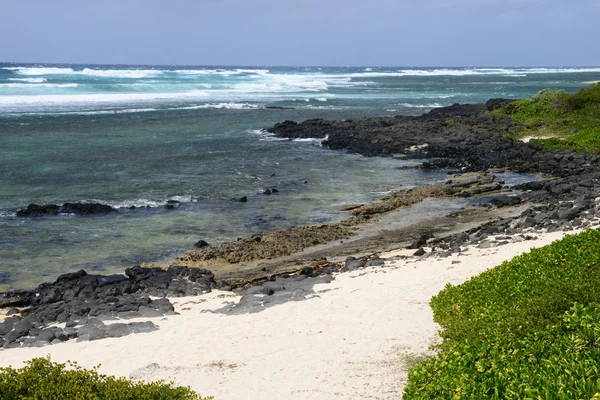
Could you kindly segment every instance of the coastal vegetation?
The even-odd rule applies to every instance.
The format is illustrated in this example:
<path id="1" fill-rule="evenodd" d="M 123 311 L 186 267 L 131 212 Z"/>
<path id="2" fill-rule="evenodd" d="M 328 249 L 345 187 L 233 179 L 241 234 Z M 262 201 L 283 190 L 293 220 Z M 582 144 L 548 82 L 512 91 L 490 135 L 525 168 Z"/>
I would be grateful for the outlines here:
<path id="1" fill-rule="evenodd" d="M 435 321 L 441 325 L 443 342 L 438 355 L 411 368 L 405 392 L 405 399 L 468 398 L 515 399 L 519 398 L 544 399 L 600 398 L 600 255 L 597 251 L 600 235 L 599 230 L 588 230 L 514 258 L 458 286 L 449 285 L 430 301 Z"/>
<path id="2" fill-rule="evenodd" d="M 406 399 L 513 398 L 542 399 L 600 398 L 600 281 L 599 277 L 600 257 L 597 251 L 600 235 L 599 230 L 589 230 L 510 260 L 458 286 L 449 285 L 430 301 L 435 321 L 440 324 L 443 341 L 437 355 L 411 368 L 405 394 Z M 515 140 L 529 137 L 545 149 L 568 150 L 579 153 L 600 154 L 600 82 L 572 94 L 559 90 L 544 89 L 531 98 L 507 103 L 490 112 L 488 117 L 494 120 L 511 120 L 513 128 L 503 134 Z"/>
<path id="3" fill-rule="evenodd" d="M 92 400 L 98 399 L 109 400 L 210 400 L 211 398 L 200 397 L 188 387 L 178 387 L 162 381 L 148 383 L 142 382 L 138 383 L 122 378 L 115 378 L 97 373 L 97 368 L 85 370 L 72 361 L 65 364 L 52 362 L 49 358 L 34 358 L 26 363 L 24 367 L 19 369 L 9 368 L 0 368 L 0 399 L 69 399 Z"/>
<path id="4" fill-rule="evenodd" d="M 518 124 L 516 129 L 510 133 L 514 138 L 531 137 L 545 149 L 569 150 L 581 153 L 600 154 L 600 83 L 595 83 L 571 95 L 563 90 L 544 89 L 529 99 L 518 100 L 507 104 L 493 111 L 490 116 L 497 118 L 509 117 Z"/>

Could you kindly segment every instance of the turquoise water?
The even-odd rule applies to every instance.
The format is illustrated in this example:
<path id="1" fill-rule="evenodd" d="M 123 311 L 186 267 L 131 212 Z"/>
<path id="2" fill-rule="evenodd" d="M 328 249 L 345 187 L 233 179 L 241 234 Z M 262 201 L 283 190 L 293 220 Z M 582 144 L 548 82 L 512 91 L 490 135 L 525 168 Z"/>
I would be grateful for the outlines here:
<path id="1" fill-rule="evenodd" d="M 366 116 L 416 115 L 435 107 L 461 102 L 480 102 L 492 97 L 527 97 L 548 86 L 575 91 L 593 80 L 600 80 L 600 68 L 496 69 L 318 68 L 270 68 L 37 65 L 0 64 L 0 287 L 26 287 L 54 278 L 58 274 L 82 268 L 114 273 L 141 261 L 164 261 L 190 249 L 199 238 L 216 243 L 261 231 L 303 224 L 337 221 L 345 215 L 337 210 L 344 204 L 373 201 L 390 189 L 417 185 L 443 179 L 444 171 L 430 172 L 407 168 L 416 164 L 394 159 L 369 158 L 323 149 L 317 141 L 279 141 L 266 135 L 260 130 L 284 119 L 339 118 Z M 16 218 L 16 210 L 30 203 L 61 203 L 69 201 L 98 201 L 120 207 L 151 205 L 150 209 L 121 209 L 117 214 L 84 217 L 65 216 L 37 218 Z M 170 198 L 184 202 L 178 209 L 168 211 L 162 207 Z M 260 193 L 268 187 L 280 190 L 270 197 Z M 248 195 L 248 203 L 231 201 Z"/>

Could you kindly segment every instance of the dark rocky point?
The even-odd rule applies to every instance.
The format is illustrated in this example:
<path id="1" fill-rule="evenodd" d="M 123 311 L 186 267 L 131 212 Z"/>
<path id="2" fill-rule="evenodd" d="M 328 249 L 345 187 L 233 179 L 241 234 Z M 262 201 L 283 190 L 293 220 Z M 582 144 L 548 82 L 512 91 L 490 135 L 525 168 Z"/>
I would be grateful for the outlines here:
<path id="1" fill-rule="evenodd" d="M 367 156 L 395 156 L 400 155 L 410 159 L 427 159 L 422 168 L 433 169 L 444 168 L 457 169 L 463 172 L 487 170 L 493 168 L 508 168 L 516 172 L 541 172 L 563 177 L 580 173 L 598 161 L 597 157 L 588 155 L 575 155 L 568 152 L 561 152 L 561 157 L 555 158 L 556 152 L 543 150 L 538 144 L 515 141 L 502 135 L 503 132 L 511 131 L 517 125 L 510 118 L 500 119 L 490 116 L 487 112 L 511 101 L 502 99 L 493 99 L 484 104 L 457 104 L 447 107 L 437 108 L 419 117 L 405 116 L 370 118 L 361 118 L 339 121 L 331 121 L 320 119 L 313 119 L 302 122 L 286 121 L 275 125 L 267 130 L 278 137 L 293 139 L 300 138 L 325 138 L 323 145 L 335 150 L 344 149 Z"/>

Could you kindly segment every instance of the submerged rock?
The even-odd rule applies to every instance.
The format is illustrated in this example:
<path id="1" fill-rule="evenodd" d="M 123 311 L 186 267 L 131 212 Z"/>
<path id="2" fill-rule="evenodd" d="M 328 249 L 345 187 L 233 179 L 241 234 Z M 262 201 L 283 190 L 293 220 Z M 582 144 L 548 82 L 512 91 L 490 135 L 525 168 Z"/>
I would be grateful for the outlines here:
<path id="1" fill-rule="evenodd" d="M 14 275 L 8 272 L 0 272 L 0 284 L 3 284 L 8 283 L 14 280 L 16 280 L 15 279 Z"/>

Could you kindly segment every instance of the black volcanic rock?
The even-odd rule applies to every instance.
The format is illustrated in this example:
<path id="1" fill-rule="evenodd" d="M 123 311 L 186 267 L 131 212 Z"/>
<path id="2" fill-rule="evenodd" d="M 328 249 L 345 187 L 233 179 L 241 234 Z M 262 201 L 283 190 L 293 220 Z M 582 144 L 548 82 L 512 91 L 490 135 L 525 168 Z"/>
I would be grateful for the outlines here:
<path id="1" fill-rule="evenodd" d="M 199 248 L 204 248 L 212 246 L 209 243 L 204 240 L 200 240 L 194 244 L 194 247 Z"/>
<path id="2" fill-rule="evenodd" d="M 538 144 L 520 142 L 504 136 L 503 133 L 514 129 L 516 125 L 510 118 L 497 118 L 487 112 L 510 101 L 502 99 L 493 99 L 484 104 L 457 104 L 447 107 L 437 108 L 419 117 L 407 116 L 364 118 L 336 121 L 313 119 L 298 123 L 289 120 L 275 125 L 267 130 L 278 137 L 293 139 L 300 138 L 325 138 L 322 144 L 334 150 L 346 150 L 368 156 L 389 156 L 402 155 L 407 158 L 428 160 L 423 167 L 431 169 L 444 168 L 458 169 L 464 172 L 485 170 L 493 168 L 508 168 L 517 172 L 541 172 L 563 177 L 581 173 L 597 162 L 598 157 L 587 155 L 576 155 L 569 152 L 560 152 L 560 157 L 555 157 L 557 152 L 543 150 Z"/>
<path id="3" fill-rule="evenodd" d="M 82 215 L 102 213 L 116 212 L 117 210 L 111 206 L 98 203 L 64 203 L 60 210 L 61 213 L 73 213 L 78 215 Z"/>
<path id="4" fill-rule="evenodd" d="M 126 270 L 126 275 L 91 275 L 82 270 L 61 275 L 54 283 L 45 283 L 32 290 L 18 290 L 0 294 L 0 307 L 22 307 L 20 315 L 9 318 L 0 324 L 0 346 L 13 347 L 36 345 L 75 338 L 79 340 L 94 340 L 106 337 L 117 337 L 125 334 L 148 331 L 157 328 L 151 323 L 118 325 L 113 327 L 103 322 L 114 319 L 135 318 L 150 318 L 174 313 L 174 307 L 165 296 L 177 296 L 196 295 L 209 292 L 215 287 L 225 287 L 226 283 L 217 284 L 211 271 L 203 269 L 173 266 L 166 270 L 158 268 L 145 268 L 137 266 Z M 65 323 L 68 328 L 49 331 L 48 326 L 57 322 Z"/>
<path id="5" fill-rule="evenodd" d="M 58 215 L 60 207 L 57 205 L 51 204 L 45 205 L 29 204 L 27 208 L 17 211 L 16 215 L 19 217 L 37 216 L 54 215 Z"/>
<path id="6" fill-rule="evenodd" d="M 97 203 L 64 203 L 62 206 L 51 204 L 44 205 L 30 204 L 24 209 L 18 210 L 16 214 L 19 217 L 32 217 L 65 214 L 70 214 L 83 215 L 116 212 L 118 211 L 116 209 L 108 205 Z"/>

